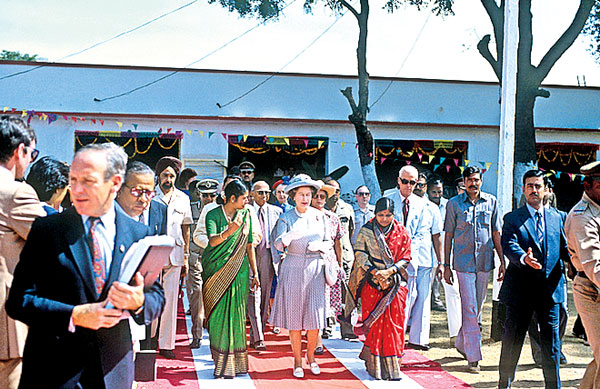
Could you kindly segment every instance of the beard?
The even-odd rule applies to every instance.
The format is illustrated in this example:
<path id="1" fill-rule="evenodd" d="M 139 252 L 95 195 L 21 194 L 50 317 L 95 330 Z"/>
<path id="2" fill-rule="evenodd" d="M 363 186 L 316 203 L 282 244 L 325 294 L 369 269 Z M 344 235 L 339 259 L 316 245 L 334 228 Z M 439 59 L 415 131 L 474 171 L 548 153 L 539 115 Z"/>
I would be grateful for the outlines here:
<path id="1" fill-rule="evenodd" d="M 172 189 L 173 185 L 171 182 L 166 181 L 166 182 L 161 183 L 160 186 L 163 191 L 163 192 L 168 191 Z"/>

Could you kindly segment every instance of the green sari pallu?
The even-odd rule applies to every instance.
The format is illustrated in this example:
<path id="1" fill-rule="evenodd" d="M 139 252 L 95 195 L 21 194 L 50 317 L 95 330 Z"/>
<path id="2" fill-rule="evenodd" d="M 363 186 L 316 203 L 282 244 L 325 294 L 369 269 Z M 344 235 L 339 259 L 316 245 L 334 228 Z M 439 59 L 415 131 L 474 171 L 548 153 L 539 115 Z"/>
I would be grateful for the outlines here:
<path id="1" fill-rule="evenodd" d="M 246 251 L 246 245 L 252 241 L 252 228 L 248 209 L 241 209 L 236 214 L 242 212 L 243 225 L 223 242 L 216 246 L 207 246 L 202 255 L 203 276 L 203 295 L 206 318 L 206 327 L 209 333 L 211 353 L 215 365 L 214 372 L 214 377 L 233 377 L 237 374 L 245 374 L 248 370 L 248 361 L 246 341 L 246 328 L 245 324 L 247 303 L 249 291 L 249 264 Z M 227 229 L 228 221 L 222 206 L 208 212 L 206 219 L 207 233 L 209 237 L 219 234 Z"/>

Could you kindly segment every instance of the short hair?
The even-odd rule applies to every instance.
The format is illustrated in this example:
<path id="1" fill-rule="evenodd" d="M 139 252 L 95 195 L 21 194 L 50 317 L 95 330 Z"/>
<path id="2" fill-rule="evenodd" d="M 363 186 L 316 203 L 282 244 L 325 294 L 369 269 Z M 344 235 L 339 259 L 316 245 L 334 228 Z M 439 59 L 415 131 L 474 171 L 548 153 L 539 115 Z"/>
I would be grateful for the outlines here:
<path id="1" fill-rule="evenodd" d="M 235 196 L 236 199 L 240 196 L 246 193 L 248 189 L 244 183 L 242 181 L 238 180 L 233 180 L 227 184 L 224 189 L 225 197 L 225 202 L 228 202 L 231 197 Z"/>
<path id="2" fill-rule="evenodd" d="M 523 175 L 522 182 L 523 180 L 523 185 L 525 185 L 527 179 L 530 178 L 535 177 L 539 177 L 543 179 L 545 186 L 547 183 L 547 177 L 546 177 L 544 172 L 538 169 L 533 169 L 528 171 Z"/>
<path id="3" fill-rule="evenodd" d="M 261 180 L 254 183 L 253 184 L 251 188 L 251 189 L 253 192 L 255 191 L 257 186 L 260 185 L 267 186 L 270 190 L 269 184 L 265 181 Z"/>
<path id="4" fill-rule="evenodd" d="M 357 192 L 363 187 L 367 188 L 368 189 L 369 189 L 367 185 L 363 184 L 364 185 L 360 185 L 356 188 L 355 193 L 359 193 Z"/>
<path id="5" fill-rule="evenodd" d="M 114 176 L 120 176 L 124 178 L 128 157 L 124 150 L 119 146 L 111 142 L 101 143 L 89 144 L 76 151 L 74 158 L 83 153 L 88 152 L 101 152 L 105 154 L 107 164 L 104 176 L 105 181 L 107 181 Z"/>
<path id="6" fill-rule="evenodd" d="M 330 184 L 331 182 L 335 182 L 341 189 L 341 186 L 338 181 L 330 177 L 325 177 L 323 181 L 324 181 L 324 184 Z"/>
<path id="7" fill-rule="evenodd" d="M 0 162 L 4 163 L 8 161 L 22 142 L 26 146 L 30 146 L 36 139 L 36 135 L 33 129 L 24 121 L 20 118 L 12 117 L 5 115 L 0 118 Z"/>
<path id="8" fill-rule="evenodd" d="M 31 165 L 29 173 L 26 178 L 26 182 L 33 187 L 37 194 L 40 201 L 47 202 L 58 189 L 62 189 L 68 186 L 69 182 L 69 165 L 65 162 L 61 161 L 49 156 L 45 156 Z"/>
<path id="9" fill-rule="evenodd" d="M 474 174 L 479 174 L 481 178 L 481 170 L 479 167 L 475 166 L 467 166 L 464 170 L 462 176 L 464 178 L 466 178 Z"/>
<path id="10" fill-rule="evenodd" d="M 154 177 L 155 173 L 149 166 L 142 162 L 138 161 L 129 161 L 126 166 L 126 170 L 124 178 L 124 183 L 127 183 L 132 176 L 137 175 L 143 175 L 150 174 Z"/>
<path id="11" fill-rule="evenodd" d="M 428 175 L 424 172 L 419 172 L 418 177 L 418 179 L 424 179 L 426 182 L 428 179 Z"/>
<path id="12" fill-rule="evenodd" d="M 427 182 L 428 187 L 436 185 L 440 185 L 444 186 L 444 183 L 442 179 L 438 176 L 432 176 Z"/>
<path id="13" fill-rule="evenodd" d="M 197 173 L 194 169 L 190 168 L 184 168 L 179 174 L 179 176 L 177 180 L 177 184 L 176 186 L 181 189 L 185 187 L 186 182 L 191 178 L 197 176 Z"/>
<path id="14" fill-rule="evenodd" d="M 417 177 L 419 173 L 417 169 L 417 168 L 411 165 L 404 165 L 399 171 L 398 175 L 399 177 L 401 176 L 403 172 L 405 172 L 417 175 Z"/>

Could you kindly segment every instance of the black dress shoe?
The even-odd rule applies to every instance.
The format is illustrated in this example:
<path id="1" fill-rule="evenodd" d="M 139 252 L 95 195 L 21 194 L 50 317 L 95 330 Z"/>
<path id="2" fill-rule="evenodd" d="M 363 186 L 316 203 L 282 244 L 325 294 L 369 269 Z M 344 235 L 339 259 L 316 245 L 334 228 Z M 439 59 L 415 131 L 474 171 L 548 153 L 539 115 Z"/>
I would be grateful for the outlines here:
<path id="1" fill-rule="evenodd" d="M 199 338 L 193 338 L 192 342 L 190 344 L 190 348 L 192 349 L 196 349 L 200 348 L 201 344 L 201 339 Z"/>
<path id="2" fill-rule="evenodd" d="M 358 339 L 358 336 L 355 334 L 344 334 L 343 336 L 342 334 L 342 339 L 345 340 L 349 341 L 350 340 Z"/>
<path id="3" fill-rule="evenodd" d="M 263 341 L 261 339 L 253 344 L 253 348 L 258 351 L 266 351 L 266 347 Z"/>
<path id="4" fill-rule="evenodd" d="M 159 352 L 160 355 L 167 359 L 175 359 L 176 357 L 175 352 L 174 354 L 173 350 L 164 349 L 160 349 Z"/>
<path id="5" fill-rule="evenodd" d="M 430 349 L 430 346 L 428 345 L 421 345 L 408 342 L 406 346 L 407 347 L 411 349 L 423 351 L 426 351 Z"/>
<path id="6" fill-rule="evenodd" d="M 432 305 L 431 309 L 435 311 L 444 312 L 446 311 L 446 309 L 441 303 L 439 304 L 432 304 Z"/>
<path id="7" fill-rule="evenodd" d="M 319 346 L 315 348 L 315 350 L 314 354 L 317 355 L 322 355 L 324 354 L 324 350 L 322 346 Z"/>

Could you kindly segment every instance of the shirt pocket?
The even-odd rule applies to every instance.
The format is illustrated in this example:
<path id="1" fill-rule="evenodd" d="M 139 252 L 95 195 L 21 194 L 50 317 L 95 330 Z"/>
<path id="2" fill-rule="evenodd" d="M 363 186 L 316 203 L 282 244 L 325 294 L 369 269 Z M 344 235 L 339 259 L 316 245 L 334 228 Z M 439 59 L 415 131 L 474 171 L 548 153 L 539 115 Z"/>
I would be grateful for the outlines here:
<path id="1" fill-rule="evenodd" d="M 472 217 L 473 213 L 469 210 L 466 210 L 459 213 L 458 212 L 457 219 L 457 223 L 456 228 L 459 230 L 465 230 L 471 227 L 473 223 Z"/>
<path id="2" fill-rule="evenodd" d="M 488 227 L 491 223 L 491 221 L 492 211 L 482 210 L 477 213 L 477 221 L 479 224 Z"/>

